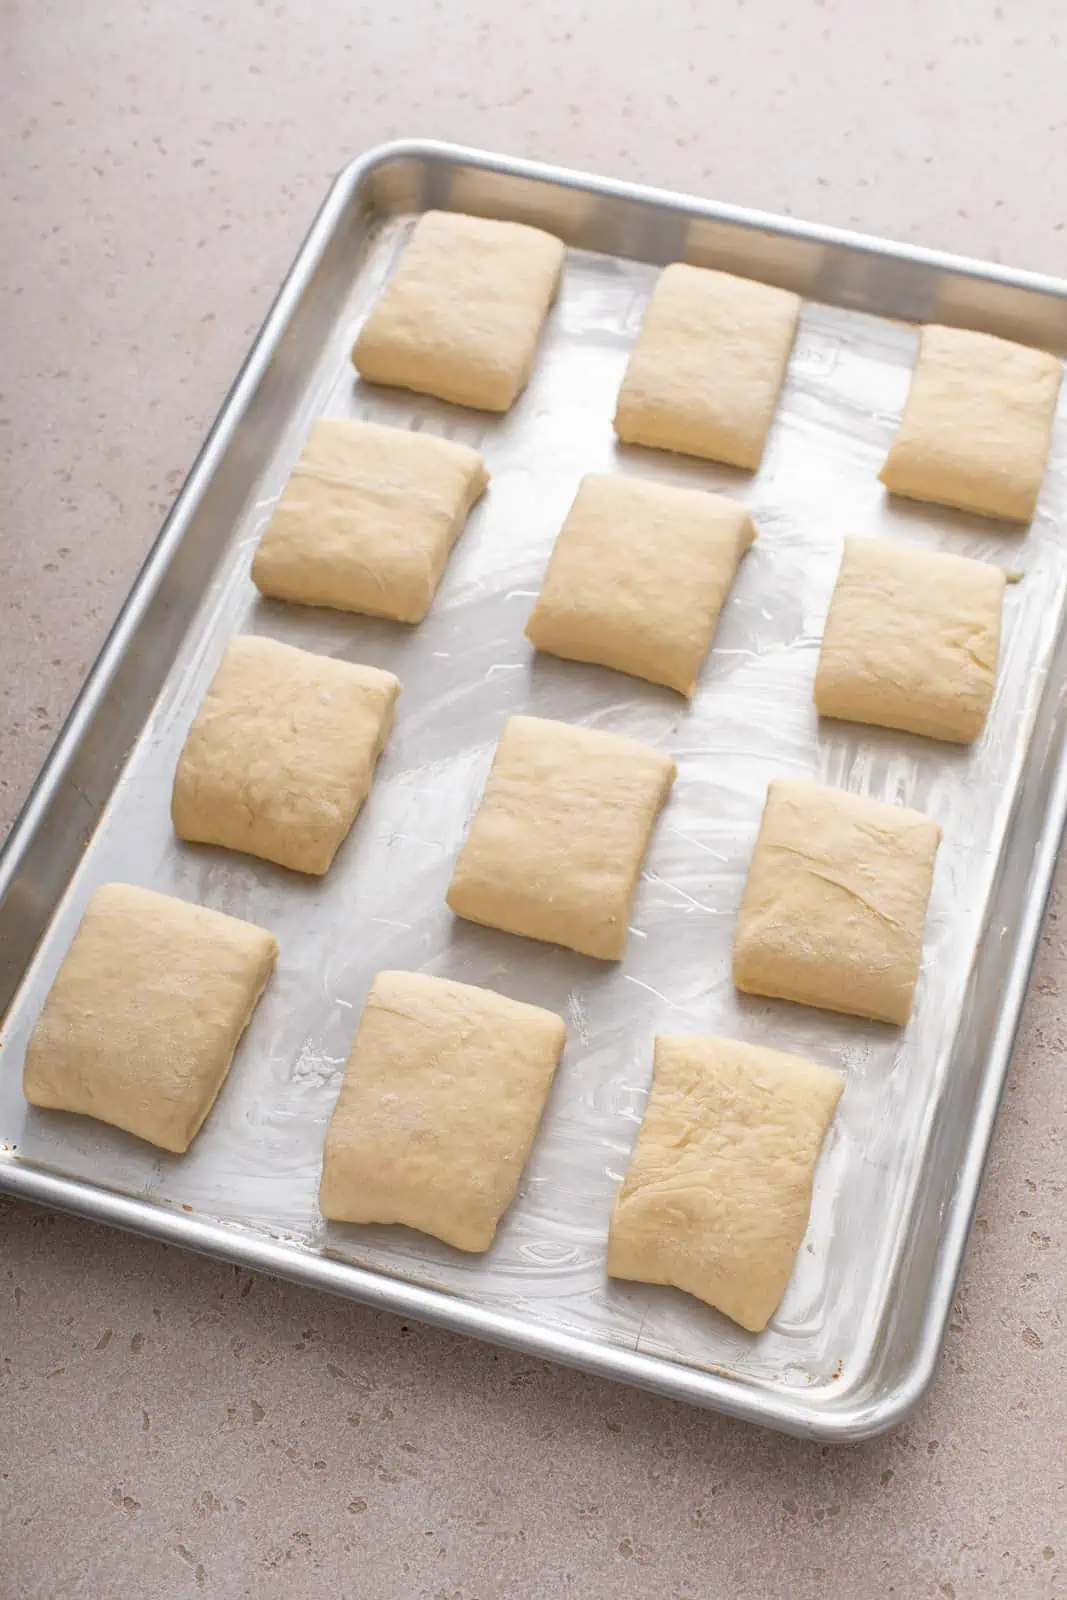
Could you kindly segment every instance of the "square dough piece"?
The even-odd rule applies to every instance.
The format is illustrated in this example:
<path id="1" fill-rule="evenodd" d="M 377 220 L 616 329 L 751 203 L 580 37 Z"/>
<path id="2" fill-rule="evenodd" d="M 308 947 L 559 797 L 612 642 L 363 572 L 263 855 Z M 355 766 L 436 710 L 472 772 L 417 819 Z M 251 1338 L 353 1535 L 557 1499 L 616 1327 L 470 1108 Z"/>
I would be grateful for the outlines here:
<path id="1" fill-rule="evenodd" d="M 1032 520 L 1046 465 L 1062 369 L 1059 359 L 1047 353 L 975 331 L 932 325 L 921 328 L 918 357 L 900 427 L 879 477 L 893 494 L 1017 522 Z"/>
<path id="2" fill-rule="evenodd" d="M 800 299 L 791 292 L 717 271 L 676 263 L 665 268 L 655 287 L 619 393 L 614 429 L 623 441 L 715 460 L 752 470 L 759 466 L 794 342 Z"/>
<path id="3" fill-rule="evenodd" d="M 401 684 L 391 673 L 310 653 L 262 637 L 244 636 L 232 640 L 186 739 L 177 765 L 172 800 L 173 825 L 181 838 L 244 852 L 301 872 L 324 875 L 369 792 L 376 762 L 387 738 Z"/>
<path id="4" fill-rule="evenodd" d="M 262 593 L 283 600 L 417 623 L 425 618 L 454 543 L 490 478 L 480 454 L 465 446 L 433 435 L 331 417 L 316 422 L 255 555 L 251 576 Z"/>
<path id="5" fill-rule="evenodd" d="M 762 1331 L 781 1301 L 808 1224 L 814 1171 L 824 1138 L 844 1086 L 839 1074 L 805 1059 L 729 1039 L 707 1036 L 663 1036 L 656 1038 L 654 1080 L 630 1167 L 616 1199 L 609 1237 L 607 1268 L 610 1276 L 677 1287 L 700 1298 L 752 1332 Z"/>
<path id="6" fill-rule="evenodd" d="M 632 896 L 654 823 L 677 773 L 673 761 L 661 752 L 625 738 L 549 720 L 514 715 L 505 725 L 481 803 L 457 862 L 446 900 L 453 912 L 472 921 L 607 960 L 619 959 L 624 951 Z"/>
<path id="7" fill-rule="evenodd" d="M 95 890 L 47 997 L 26 1051 L 23 1093 L 33 1105 L 91 1116 L 174 1153 L 185 1152 L 210 1111 L 229 1069 L 236 1047 L 273 968 L 278 948 L 271 934 L 256 926 L 203 907 L 130 885 L 108 884 Z"/>
<path id="8" fill-rule="evenodd" d="M 842 562 L 825 627 L 815 684 L 815 701 L 821 715 L 899 729 L 961 744 L 976 739 L 984 728 L 995 689 L 1006 575 L 1001 569 L 984 562 L 883 540 L 846 538 Z"/>
<path id="9" fill-rule="evenodd" d="M 733 968 L 735 984 L 744 991 L 900 1025 L 909 1019 L 920 966 L 926 913 L 940 833 L 938 825 L 922 813 L 798 779 L 771 782 L 735 933 Z"/>
<path id="10" fill-rule="evenodd" d="M 475 408 L 490 411 L 506 412 L 529 379 L 542 324 L 557 291 L 566 249 L 558 238 L 526 225 L 431 210 L 418 221 L 397 268 L 366 321 L 353 350 L 353 361 L 362 378 L 369 382 L 402 387 Z"/>
<path id="11" fill-rule="evenodd" d="M 324 1217 L 347 1222 L 405 1224 L 467 1251 L 484 1251 L 491 1245 L 500 1218 L 513 1200 L 567 1033 L 558 1015 L 475 987 L 422 974 L 383 971 L 374 980 L 353 1046 L 325 1145 L 320 1204 Z"/>
<path id="12" fill-rule="evenodd" d="M 689 697 L 693 693 L 724 602 L 741 557 L 756 535 L 745 506 L 714 494 L 663 485 L 626 476 L 587 476 L 583 481 L 554 548 L 542 589 L 525 631 L 538 649 L 566 658 L 596 663 L 668 686 Z"/>

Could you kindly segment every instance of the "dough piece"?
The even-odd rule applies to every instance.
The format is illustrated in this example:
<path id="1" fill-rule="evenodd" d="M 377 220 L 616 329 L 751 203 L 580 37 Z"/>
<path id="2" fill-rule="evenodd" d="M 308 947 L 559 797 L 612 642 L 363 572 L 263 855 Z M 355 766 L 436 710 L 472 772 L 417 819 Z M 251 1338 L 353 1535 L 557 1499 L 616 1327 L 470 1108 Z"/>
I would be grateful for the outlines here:
<path id="1" fill-rule="evenodd" d="M 815 701 L 821 715 L 898 729 L 963 744 L 977 738 L 984 729 L 995 687 L 1006 574 L 988 563 L 883 540 L 851 537 L 845 540 L 844 554 L 825 627 L 815 685 Z"/>
<path id="2" fill-rule="evenodd" d="M 465 446 L 430 434 L 331 417 L 316 422 L 260 544 L 252 566 L 252 578 L 262 593 L 279 599 L 417 623 L 426 616 L 450 552 L 473 506 L 490 479 L 480 454 Z"/>
<path id="3" fill-rule="evenodd" d="M 353 351 L 353 363 L 365 381 L 405 388 L 483 410 L 506 412 L 529 379 L 542 324 L 557 291 L 565 253 L 561 240 L 527 225 L 432 211 L 418 220 L 399 264 L 364 325 Z"/>
<path id="4" fill-rule="evenodd" d="M 614 1206 L 606 1267 L 611 1276 L 677 1287 L 700 1298 L 752 1332 L 763 1330 L 781 1301 L 808 1223 L 815 1165 L 844 1085 L 838 1073 L 805 1059 L 729 1039 L 707 1036 L 663 1036 L 656 1038 L 654 1080 L 632 1160 Z"/>
<path id="5" fill-rule="evenodd" d="M 491 1246 L 499 1220 L 514 1198 L 567 1033 L 558 1015 L 475 987 L 422 974 L 385 971 L 374 978 L 325 1143 L 320 1205 L 324 1216 L 341 1222 L 406 1224 L 466 1251 L 484 1251 Z"/>
<path id="6" fill-rule="evenodd" d="M 901 1025 L 909 1019 L 920 966 L 925 921 L 940 827 L 922 813 L 798 779 L 771 782 L 734 939 L 734 983 L 743 991 Z"/>
<path id="7" fill-rule="evenodd" d="M 152 891 L 123 884 L 107 884 L 93 892 L 69 950 L 57 974 L 26 1050 L 23 1093 L 33 1105 L 91 1116 L 174 1153 L 186 1151 L 212 1107 L 227 1074 L 238 1043 L 273 968 L 278 946 L 270 933 L 247 922 Z"/>
<path id="8" fill-rule="evenodd" d="M 666 267 L 656 285 L 618 397 L 614 428 L 622 441 L 703 457 L 754 470 L 759 466 L 793 346 L 800 303 L 795 293 L 719 272 L 678 263 Z"/>
<path id="9" fill-rule="evenodd" d="M 619 959 L 624 952 L 630 906 L 651 830 L 677 773 L 673 761 L 661 752 L 625 738 L 549 720 L 514 715 L 505 724 L 482 801 L 456 865 L 446 902 L 456 914 L 481 924 L 560 945 L 605 960 Z"/>
<path id="10" fill-rule="evenodd" d="M 1062 369 L 1060 360 L 1048 353 L 969 330 L 933 325 L 921 329 L 918 358 L 900 427 L 879 477 L 889 491 L 896 495 L 943 504 L 979 514 L 1024 523 L 1032 519 L 1046 464 Z"/>
<path id="11" fill-rule="evenodd" d="M 741 557 L 756 535 L 745 506 L 717 495 L 620 476 L 587 476 L 583 481 L 556 543 L 540 595 L 526 628 L 527 637 L 538 649 L 567 658 L 599 664 L 671 687 L 688 697 L 693 693 L 724 602 Z"/>
<path id="12" fill-rule="evenodd" d="M 173 825 L 181 838 L 244 852 L 301 872 L 324 875 L 369 792 L 376 762 L 387 738 L 401 684 L 391 673 L 309 653 L 260 636 L 242 636 L 232 640 L 186 739 L 176 770 L 172 802 Z"/>

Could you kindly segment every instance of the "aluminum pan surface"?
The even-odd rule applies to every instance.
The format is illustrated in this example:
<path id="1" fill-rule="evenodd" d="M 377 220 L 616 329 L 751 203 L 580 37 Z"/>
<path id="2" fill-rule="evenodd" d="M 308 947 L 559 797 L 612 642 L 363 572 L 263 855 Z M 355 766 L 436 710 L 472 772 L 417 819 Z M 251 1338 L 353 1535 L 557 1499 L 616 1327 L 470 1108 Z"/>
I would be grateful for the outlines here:
<path id="1" fill-rule="evenodd" d="M 1061 425 L 1038 519 L 1028 536 L 930 510 L 887 511 L 875 477 L 906 391 L 915 331 L 863 314 L 808 304 L 768 457 L 757 479 L 648 452 L 615 450 L 610 424 L 614 395 L 656 269 L 631 262 L 573 253 L 530 391 L 506 420 L 486 419 L 421 400 L 359 389 L 346 359 L 351 340 L 409 225 L 392 221 L 378 231 L 346 313 L 257 493 L 7 1025 L 0 1095 L 0 1137 L 26 1161 L 203 1216 L 239 1221 L 295 1246 L 445 1290 L 536 1324 L 800 1393 L 859 1383 L 879 1332 L 944 1074 L 966 1067 L 952 1056 L 958 1010 L 1064 594 L 1065 554 L 1059 528 L 1067 487 Z M 350 1035 L 371 974 L 382 965 L 414 966 L 482 983 L 565 1012 L 572 1037 L 517 1204 L 487 1259 L 466 1258 L 411 1233 L 324 1227 L 314 1208 L 319 1150 Z M 810 1233 L 778 1319 L 758 1341 L 675 1292 L 604 1283 L 605 1222 L 644 1105 L 654 1031 L 724 1031 L 812 1054 L 843 1069 L 849 1085 L 820 1167 Z M 169 1159 L 95 1124 L 25 1112 L 16 1069 L 29 1027 L 91 887 L 114 876 L 142 882 L 260 921 L 279 935 L 283 959 L 205 1131 L 184 1161 Z M 768 777 L 788 771 L 926 808 L 944 825 L 918 1013 L 904 1033 L 734 996 L 729 980 L 729 939 Z M 370 803 L 325 884 L 308 884 L 263 864 L 174 845 L 166 809 L 174 757 L 227 637 L 241 627 L 396 670 L 406 686 L 397 725 Z M 682 771 L 645 866 L 627 959 L 618 970 L 452 921 L 442 902 L 449 871 L 506 714 L 522 709 L 626 732 L 672 750 Z M 761 536 L 744 563 L 695 704 L 594 668 L 532 657 L 521 631 L 553 538 L 582 472 L 611 469 L 729 491 L 751 504 Z M 494 484 L 458 546 L 431 618 L 418 630 L 257 602 L 246 577 L 251 551 L 314 414 L 353 414 L 449 434 L 484 449 Z M 1008 592 L 1004 660 L 991 729 L 975 752 L 957 751 L 902 736 L 816 725 L 809 685 L 843 532 L 885 532 L 996 561 L 1026 573 Z"/>

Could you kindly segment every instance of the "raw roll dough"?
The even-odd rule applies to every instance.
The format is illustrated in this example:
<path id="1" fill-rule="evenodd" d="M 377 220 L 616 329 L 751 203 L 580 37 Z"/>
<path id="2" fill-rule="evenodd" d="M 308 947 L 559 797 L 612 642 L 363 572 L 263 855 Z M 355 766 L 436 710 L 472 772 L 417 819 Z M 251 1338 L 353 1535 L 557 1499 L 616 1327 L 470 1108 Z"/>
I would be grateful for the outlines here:
<path id="1" fill-rule="evenodd" d="M 173 823 L 180 838 L 249 853 L 300 872 L 324 875 L 369 792 L 376 763 L 389 732 L 400 683 L 391 673 L 299 650 L 264 637 L 244 636 L 232 640 L 186 739 L 177 767 L 172 800 Z"/>
<path id="2" fill-rule="evenodd" d="M 513 716 L 504 727 L 482 801 L 457 862 L 447 899 L 452 911 L 469 920 L 566 947 L 607 961 L 623 955 L 631 900 L 654 823 L 677 773 L 673 761 L 658 750 L 608 733 L 525 716 Z"/>
<path id="3" fill-rule="evenodd" d="M 794 341 L 800 301 L 792 292 L 717 271 L 676 263 L 665 268 L 656 285 L 618 397 L 614 428 L 621 440 L 706 458 L 753 470 L 759 466 Z"/>
<path id="4" fill-rule="evenodd" d="M 734 981 L 741 990 L 896 1024 L 909 1020 L 920 966 L 926 913 L 940 833 L 938 825 L 922 813 L 802 780 L 771 782 L 744 894 L 734 943 Z"/>
<path id="5" fill-rule="evenodd" d="M 422 974 L 384 971 L 375 978 L 353 1046 L 325 1145 L 320 1204 L 324 1216 L 338 1221 L 406 1224 L 469 1252 L 489 1249 L 500 1218 L 514 1197 L 567 1033 L 556 1014 L 478 988 Z"/>
<path id="6" fill-rule="evenodd" d="M 900 496 L 943 504 L 984 515 L 1024 523 L 1032 518 L 1045 469 L 1062 370 L 1058 357 L 983 333 L 931 324 L 921 329 L 918 357 L 900 427 L 879 477 L 889 491 Z"/>
<path id="7" fill-rule="evenodd" d="M 779 1305 L 808 1223 L 815 1165 L 844 1084 L 839 1074 L 805 1059 L 726 1038 L 663 1036 L 656 1038 L 654 1080 L 631 1164 L 614 1205 L 606 1263 L 610 1276 L 675 1286 L 700 1298 L 752 1332 L 761 1332 Z"/>
<path id="8" fill-rule="evenodd" d="M 620 476 L 592 476 L 584 478 L 555 546 L 541 592 L 525 632 L 536 648 L 567 658 L 600 664 L 692 695 L 738 563 L 756 534 L 745 506 L 717 495 Z"/>
<path id="9" fill-rule="evenodd" d="M 506 411 L 529 380 L 542 323 L 558 289 L 565 251 L 561 240 L 530 226 L 432 210 L 419 218 L 399 264 L 364 325 L 353 351 L 353 362 L 364 380 L 410 389 L 487 411 Z"/>
<path id="10" fill-rule="evenodd" d="M 976 739 L 983 731 L 994 694 L 1006 576 L 1003 570 L 988 563 L 885 540 L 852 537 L 845 540 L 843 558 L 825 627 L 815 685 L 815 702 L 822 715 L 903 730 L 961 744 Z"/>
<path id="11" fill-rule="evenodd" d="M 259 546 L 252 567 L 252 578 L 263 594 L 289 601 L 417 623 L 426 615 L 454 543 L 490 478 L 480 454 L 464 445 L 426 433 L 330 417 L 316 422 Z"/>
<path id="12" fill-rule="evenodd" d="M 130 885 L 108 884 L 95 890 L 46 1000 L 26 1052 L 23 1093 L 33 1105 L 91 1116 L 174 1153 L 187 1150 L 216 1099 L 240 1039 L 273 967 L 278 948 L 271 934 L 256 926 L 209 909 Z"/>

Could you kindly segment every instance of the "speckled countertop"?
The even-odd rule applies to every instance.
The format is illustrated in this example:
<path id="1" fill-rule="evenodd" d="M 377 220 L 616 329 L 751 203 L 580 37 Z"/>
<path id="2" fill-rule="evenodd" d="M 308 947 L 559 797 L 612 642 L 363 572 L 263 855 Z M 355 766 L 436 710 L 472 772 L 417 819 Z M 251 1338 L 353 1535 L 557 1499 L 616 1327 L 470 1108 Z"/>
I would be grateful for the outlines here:
<path id="1" fill-rule="evenodd" d="M 890 8 L 844 0 L 618 0 L 532 6 L 477 0 L 159 2 L 8 0 L 0 8 L 0 227 L 4 264 L 0 289 L 0 825 L 12 820 L 334 171 L 362 148 L 401 135 L 436 135 L 1066 274 L 1067 23 L 1054 0 L 1017 7 L 980 0 L 899 0 Z M 1060 873 L 939 1377 L 921 1412 L 893 1435 L 845 1452 L 801 1444 L 76 1221 L 0 1200 L 0 1598 L 150 1600 L 171 1596 L 487 1600 L 563 1596 L 713 1600 L 1067 1595 L 1067 1384 L 1064 1377 L 1067 965 L 1064 872 Z"/>

